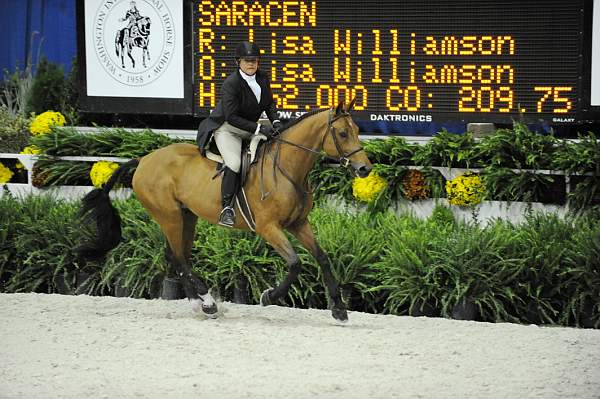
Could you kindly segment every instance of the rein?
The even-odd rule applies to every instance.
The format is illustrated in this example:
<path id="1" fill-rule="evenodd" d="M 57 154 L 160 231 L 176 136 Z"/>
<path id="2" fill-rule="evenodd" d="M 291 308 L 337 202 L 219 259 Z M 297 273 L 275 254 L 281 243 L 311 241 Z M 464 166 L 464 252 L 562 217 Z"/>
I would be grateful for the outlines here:
<path id="1" fill-rule="evenodd" d="M 322 149 L 329 132 L 331 136 L 339 156 L 339 159 L 322 153 L 322 151 L 307 147 L 303 145 L 286 140 L 280 137 L 273 138 L 278 143 L 274 155 L 270 154 L 273 160 L 273 176 L 276 187 L 277 181 L 276 170 L 279 170 L 294 187 L 303 197 L 313 192 L 300 187 L 292 178 L 280 165 L 279 160 L 280 149 L 282 144 L 287 144 L 317 155 L 321 155 L 330 160 L 335 162 L 339 162 L 341 166 L 348 168 L 351 162 L 349 157 L 361 151 L 365 150 L 361 147 L 347 154 L 342 151 L 337 137 L 335 133 L 336 130 L 333 124 L 336 120 L 351 115 L 345 112 L 333 117 L 333 109 L 329 109 L 327 129 L 323 137 L 320 148 Z M 265 193 L 263 184 L 264 168 L 264 164 L 265 156 L 263 155 L 261 165 L 261 200 L 263 200 L 271 194 L 271 191 Z"/>

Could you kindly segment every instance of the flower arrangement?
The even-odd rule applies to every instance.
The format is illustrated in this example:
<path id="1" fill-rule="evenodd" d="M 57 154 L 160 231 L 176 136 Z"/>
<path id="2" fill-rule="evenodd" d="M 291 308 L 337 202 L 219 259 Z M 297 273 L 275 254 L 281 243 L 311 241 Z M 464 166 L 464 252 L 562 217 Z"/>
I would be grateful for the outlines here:
<path id="1" fill-rule="evenodd" d="M 387 181 L 376 173 L 377 172 L 372 171 L 367 177 L 363 178 L 354 178 L 352 184 L 352 188 L 353 194 L 355 198 L 361 201 L 367 202 L 371 202 L 375 200 L 380 192 L 387 187 Z"/>
<path id="2" fill-rule="evenodd" d="M 41 152 L 41 151 L 38 147 L 34 145 L 32 145 L 25 147 L 21 152 L 20 150 L 20 154 L 29 154 L 33 155 L 42 153 Z M 19 160 L 14 166 L 18 169 L 24 169 L 25 167 Z"/>
<path id="3" fill-rule="evenodd" d="M 462 206 L 466 206 L 475 205 L 479 203 L 484 199 L 486 191 L 485 187 L 479 175 L 469 172 L 464 174 L 446 182 L 446 191 L 448 200 L 451 205 Z"/>
<path id="4" fill-rule="evenodd" d="M 14 174 L 9 168 L 5 166 L 0 162 L 0 184 L 4 184 L 9 182 Z"/>
<path id="5" fill-rule="evenodd" d="M 404 197 L 409 200 L 421 200 L 429 198 L 430 192 L 430 188 L 428 185 L 422 172 L 418 170 L 410 170 L 406 171 L 401 181 L 404 193 Z"/>
<path id="6" fill-rule="evenodd" d="M 64 126 L 66 122 L 65 117 L 59 112 L 47 111 L 37 116 L 31 123 L 30 126 L 30 131 L 33 136 L 42 135 L 50 132 L 53 126 Z"/>
<path id="7" fill-rule="evenodd" d="M 37 188 L 41 188 L 45 187 L 49 176 L 48 177 L 48 172 L 43 170 L 38 166 L 34 164 L 32 171 L 32 185 Z"/>
<path id="8" fill-rule="evenodd" d="M 115 162 L 103 161 L 97 161 L 92 167 L 90 171 L 90 177 L 92 182 L 95 187 L 99 188 L 103 186 L 109 179 L 114 171 L 119 167 L 119 164 Z"/>

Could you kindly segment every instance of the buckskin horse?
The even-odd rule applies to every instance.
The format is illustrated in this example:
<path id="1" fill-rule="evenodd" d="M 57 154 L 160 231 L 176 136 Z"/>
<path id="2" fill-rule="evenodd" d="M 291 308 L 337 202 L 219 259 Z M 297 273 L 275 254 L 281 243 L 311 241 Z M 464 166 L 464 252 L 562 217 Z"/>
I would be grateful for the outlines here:
<path id="1" fill-rule="evenodd" d="M 289 287 L 297 279 L 302 267 L 299 257 L 283 231 L 288 230 L 314 256 L 320 266 L 330 299 L 332 316 L 341 323 L 347 321 L 346 307 L 341 298 L 338 284 L 333 275 L 328 257 L 318 244 L 307 218 L 312 206 L 312 195 L 307 184 L 307 176 L 321 153 L 349 169 L 357 176 L 366 177 L 373 167 L 360 144 L 357 127 L 350 115 L 354 100 L 346 107 L 342 102 L 336 108 L 314 110 L 287 124 L 279 136 L 266 143 L 254 166 L 250 169 L 244 187 L 248 202 L 254 213 L 255 231 L 270 244 L 287 262 L 288 274 L 275 288 L 270 288 L 261 293 L 260 302 L 263 306 L 272 304 L 287 294 Z M 217 163 L 200 155 L 196 145 L 185 143 L 175 143 L 157 150 L 139 159 L 131 160 L 117 168 L 103 188 L 94 189 L 83 199 L 81 215 L 96 221 L 97 235 L 79 248 L 82 256 L 89 259 L 102 257 L 121 241 L 120 217 L 110 201 L 109 191 L 125 175 L 135 167 L 132 184 L 136 197 L 160 226 L 167 239 L 167 258 L 180 276 L 187 297 L 192 300 L 194 309 L 212 318 L 217 317 L 217 306 L 204 283 L 192 272 L 190 261 L 196 223 L 198 216 L 216 225 L 220 209 L 220 178 L 214 178 Z M 234 228 L 250 229 L 244 218 L 238 217 Z"/>

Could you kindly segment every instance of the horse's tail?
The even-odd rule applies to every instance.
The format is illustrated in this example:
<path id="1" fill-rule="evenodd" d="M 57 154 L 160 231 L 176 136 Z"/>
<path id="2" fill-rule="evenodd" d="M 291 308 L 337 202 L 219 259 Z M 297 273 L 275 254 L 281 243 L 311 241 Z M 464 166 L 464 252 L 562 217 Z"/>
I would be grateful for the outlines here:
<path id="1" fill-rule="evenodd" d="M 121 220 L 117 210 L 112 206 L 109 195 L 110 191 L 113 187 L 122 177 L 139 164 L 139 159 L 134 159 L 125 163 L 115 170 L 112 175 L 103 188 L 98 188 L 93 190 L 84 197 L 82 201 L 82 206 L 79 213 L 81 218 L 88 221 L 95 221 L 97 228 L 97 236 L 78 247 L 76 251 L 82 258 L 90 260 L 99 259 L 103 257 L 111 250 L 117 246 L 121 240 Z"/>

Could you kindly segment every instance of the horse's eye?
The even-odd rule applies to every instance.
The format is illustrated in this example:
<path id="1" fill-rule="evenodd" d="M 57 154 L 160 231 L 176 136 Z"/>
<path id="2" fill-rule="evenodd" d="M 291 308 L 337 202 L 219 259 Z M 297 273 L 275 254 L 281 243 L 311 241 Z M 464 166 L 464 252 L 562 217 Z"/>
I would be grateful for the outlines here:
<path id="1" fill-rule="evenodd" d="M 343 129 L 340 133 L 340 137 L 344 138 L 345 140 L 348 136 L 348 133 L 344 130 Z"/>

